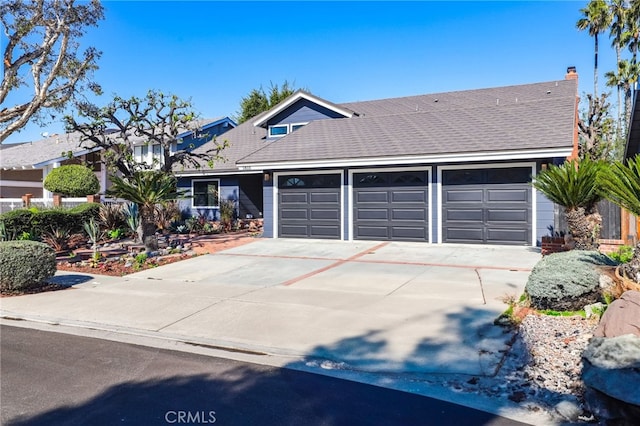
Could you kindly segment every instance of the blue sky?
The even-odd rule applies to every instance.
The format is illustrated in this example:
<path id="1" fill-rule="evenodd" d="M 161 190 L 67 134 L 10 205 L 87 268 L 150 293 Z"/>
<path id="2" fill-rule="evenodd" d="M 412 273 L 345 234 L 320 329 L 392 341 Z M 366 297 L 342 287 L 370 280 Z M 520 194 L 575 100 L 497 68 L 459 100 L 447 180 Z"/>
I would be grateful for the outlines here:
<path id="1" fill-rule="evenodd" d="M 567 66 L 576 66 L 580 77 L 580 92 L 591 92 L 593 88 L 593 38 L 574 28 L 586 1 L 476 1 L 348 2 L 336 1 L 314 2 L 233 2 L 105 1 L 105 20 L 82 41 L 104 52 L 94 78 L 103 86 L 104 96 L 95 100 L 99 105 L 106 104 L 115 93 L 121 96 L 143 95 L 150 89 L 157 89 L 191 100 L 203 117 L 233 116 L 238 112 L 240 100 L 252 89 L 286 80 L 334 103 L 555 80 L 564 78 Z M 31 125 L 7 139 L 7 143 L 39 139 L 42 132 L 63 132 L 62 124 L 55 122 L 42 128 Z M 615 68 L 615 57 L 606 34 L 600 41 L 600 74 Z"/>

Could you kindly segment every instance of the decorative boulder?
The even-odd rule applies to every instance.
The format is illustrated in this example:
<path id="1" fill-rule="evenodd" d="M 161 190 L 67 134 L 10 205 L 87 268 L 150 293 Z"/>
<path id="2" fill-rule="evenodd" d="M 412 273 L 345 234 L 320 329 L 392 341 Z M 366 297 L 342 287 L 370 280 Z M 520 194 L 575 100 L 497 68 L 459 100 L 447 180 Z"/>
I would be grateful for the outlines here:
<path id="1" fill-rule="evenodd" d="M 611 303 L 594 332 L 594 337 L 611 337 L 622 336 L 626 334 L 633 334 L 640 337 L 640 291 L 627 291 L 618 299 Z"/>
<path id="2" fill-rule="evenodd" d="M 596 330 L 583 355 L 583 370 L 582 377 L 586 387 L 585 398 L 591 411 L 602 420 L 613 421 L 620 425 L 635 424 L 640 417 L 640 351 L 640 291 L 627 291 L 609 306 Z"/>
<path id="3" fill-rule="evenodd" d="M 525 286 L 525 290 L 533 308 L 542 310 L 547 309 L 562 311 L 572 311 L 581 310 L 585 306 L 599 301 L 601 297 L 599 266 L 613 266 L 614 262 L 606 256 L 596 251 L 573 250 L 568 252 L 556 253 L 543 257 L 534 267 Z"/>

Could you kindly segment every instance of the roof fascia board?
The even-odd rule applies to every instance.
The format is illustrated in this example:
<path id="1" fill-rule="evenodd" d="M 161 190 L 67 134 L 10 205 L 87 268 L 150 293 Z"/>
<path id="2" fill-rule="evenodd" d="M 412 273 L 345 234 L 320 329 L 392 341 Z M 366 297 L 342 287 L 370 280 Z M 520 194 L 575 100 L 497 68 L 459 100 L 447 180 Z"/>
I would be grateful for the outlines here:
<path id="1" fill-rule="evenodd" d="M 319 160 L 303 161 L 289 161 L 266 163 L 247 163 L 238 167 L 242 170 L 295 169 L 300 168 L 327 167 L 345 167 L 401 165 L 432 163 L 463 162 L 516 160 L 543 158 L 568 157 L 572 152 L 572 148 L 549 149 L 520 151 L 508 151 L 488 153 L 472 153 L 452 155 L 450 154 L 434 155 L 390 157 L 352 159 Z"/>
<path id="2" fill-rule="evenodd" d="M 337 106 L 305 92 L 297 92 L 289 98 L 275 107 L 266 114 L 260 118 L 260 120 L 253 123 L 254 127 L 263 127 L 268 121 L 270 119 L 301 99 L 305 99 L 316 104 L 340 114 L 344 115 L 345 117 L 350 118 L 355 114 L 351 111 Z"/>
<path id="3" fill-rule="evenodd" d="M 32 167 L 37 169 L 59 162 L 69 159 L 69 158 L 65 156 L 61 156 L 53 159 L 47 160 L 43 162 L 33 164 Z M 95 147 L 90 149 L 86 149 L 81 151 L 72 152 L 72 155 L 74 158 L 94 152 L 102 150 L 102 147 Z"/>
<path id="4" fill-rule="evenodd" d="M 214 170 L 201 171 L 187 172 L 174 172 L 175 176 L 180 177 L 187 177 L 210 176 L 218 176 L 239 175 L 243 175 L 258 174 L 264 172 L 258 169 L 244 170 L 240 169 L 236 171 L 227 171 L 221 172 Z"/>
<path id="5" fill-rule="evenodd" d="M 199 127 L 203 130 L 205 130 L 216 125 L 221 124 L 225 122 L 228 122 L 233 128 L 237 127 L 237 125 L 233 120 L 228 117 L 224 117 L 215 121 L 213 121 Z M 184 138 L 192 134 L 194 130 L 187 130 L 177 135 L 176 138 Z"/>

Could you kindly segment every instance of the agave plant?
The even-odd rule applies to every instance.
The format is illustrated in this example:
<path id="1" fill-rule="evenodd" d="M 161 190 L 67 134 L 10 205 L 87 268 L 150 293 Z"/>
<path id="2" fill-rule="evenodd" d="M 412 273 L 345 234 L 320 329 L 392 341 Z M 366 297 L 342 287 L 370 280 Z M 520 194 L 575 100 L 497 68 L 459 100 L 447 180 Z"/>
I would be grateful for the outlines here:
<path id="1" fill-rule="evenodd" d="M 139 225 L 139 215 L 138 208 L 137 204 L 129 202 L 125 204 L 123 210 L 122 210 L 125 217 L 125 221 L 131 233 L 135 235 L 137 234 Z"/>
<path id="2" fill-rule="evenodd" d="M 604 162 L 587 159 L 568 161 L 558 166 L 553 165 L 539 173 L 532 185 L 550 200 L 564 208 L 567 220 L 568 228 L 576 244 L 575 249 L 591 250 L 596 248 L 602 219 L 597 209 L 597 203 L 603 198 L 599 183 L 599 176 L 604 167 Z"/>
<path id="3" fill-rule="evenodd" d="M 83 223 L 83 227 L 89 239 L 92 244 L 93 254 L 93 259 L 99 258 L 98 246 L 98 242 L 101 238 L 101 234 L 99 225 L 92 216 L 89 221 Z"/>

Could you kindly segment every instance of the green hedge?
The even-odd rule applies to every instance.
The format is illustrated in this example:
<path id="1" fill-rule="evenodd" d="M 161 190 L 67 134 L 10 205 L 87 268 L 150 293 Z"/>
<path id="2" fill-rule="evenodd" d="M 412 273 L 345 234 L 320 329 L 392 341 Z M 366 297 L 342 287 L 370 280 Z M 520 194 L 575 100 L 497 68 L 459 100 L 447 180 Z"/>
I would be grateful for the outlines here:
<path id="1" fill-rule="evenodd" d="M 4 227 L 9 235 L 15 235 L 20 236 L 25 232 L 33 236 L 40 236 L 44 233 L 49 232 L 53 229 L 69 229 L 71 233 L 79 233 L 83 231 L 83 223 L 89 221 L 92 217 L 97 220 L 100 208 L 100 203 L 84 203 L 72 208 L 58 208 L 42 210 L 32 209 L 22 209 L 10 211 L 0 215 L 0 222 L 4 223 Z"/>
<path id="2" fill-rule="evenodd" d="M 98 179 L 91 169 L 83 165 L 75 164 L 71 165 L 65 165 L 52 169 L 43 182 L 43 187 L 49 191 L 61 194 L 68 197 L 82 197 L 98 193 L 100 189 L 100 185 Z"/>
<path id="3" fill-rule="evenodd" d="M 54 250 L 46 244 L 33 241 L 2 241 L 0 244 L 0 292 L 4 293 L 28 289 L 42 285 L 56 273 L 56 256 Z"/>

